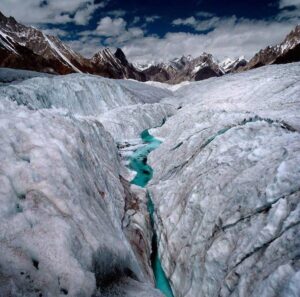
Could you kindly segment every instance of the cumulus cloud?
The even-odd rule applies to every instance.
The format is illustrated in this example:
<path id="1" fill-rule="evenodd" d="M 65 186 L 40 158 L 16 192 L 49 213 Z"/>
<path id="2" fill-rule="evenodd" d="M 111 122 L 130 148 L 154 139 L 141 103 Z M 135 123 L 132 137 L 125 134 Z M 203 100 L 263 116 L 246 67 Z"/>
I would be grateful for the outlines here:
<path id="1" fill-rule="evenodd" d="M 185 19 L 183 19 L 179 18 L 174 20 L 172 23 L 175 27 L 176 26 L 182 25 L 192 27 L 194 30 L 199 31 L 204 31 L 209 30 L 216 27 L 220 22 L 226 22 L 230 19 L 228 18 L 222 19 L 216 16 L 213 16 L 207 19 L 203 20 L 199 20 L 197 19 L 193 16 L 190 17 Z"/>
<path id="2" fill-rule="evenodd" d="M 100 20 L 96 29 L 96 32 L 100 35 L 109 37 L 110 36 L 118 36 L 124 32 L 126 27 L 126 22 L 123 18 L 119 18 L 113 19 L 110 17 L 105 17 Z"/>
<path id="3" fill-rule="evenodd" d="M 140 39 L 144 37 L 144 32 L 141 28 L 134 26 L 128 26 L 127 22 L 122 18 L 112 18 L 108 16 L 103 18 L 98 22 L 98 27 L 94 30 L 88 30 L 82 31 L 77 35 L 79 36 L 78 40 L 67 41 L 68 45 L 85 56 L 90 57 L 97 52 L 102 48 L 108 46 L 112 48 L 121 47 L 128 42 L 132 42 L 136 39 Z"/>
<path id="4" fill-rule="evenodd" d="M 145 37 L 138 39 L 126 44 L 123 48 L 129 59 L 135 62 L 160 62 L 168 60 L 178 56 L 191 54 L 193 56 L 199 55 L 203 52 L 207 52 L 211 53 L 216 57 L 221 60 L 227 57 L 237 57 L 243 55 L 250 59 L 258 50 L 267 46 L 279 43 L 289 31 L 293 29 L 295 23 L 287 22 L 282 23 L 242 19 L 238 20 L 234 17 L 219 22 L 215 29 L 207 34 L 195 34 L 183 32 L 173 33 L 166 34 L 163 38 L 153 37 Z"/>
<path id="5" fill-rule="evenodd" d="M 277 19 L 280 20 L 288 19 L 292 19 L 299 22 L 300 20 L 300 0 L 280 0 L 279 5 L 279 9 L 281 9 L 281 12 L 278 14 Z"/>
<path id="6" fill-rule="evenodd" d="M 300 6 L 300 0 L 280 0 L 279 3 L 279 8 L 281 9 L 286 7 L 297 6 L 295 7 Z"/>
<path id="7" fill-rule="evenodd" d="M 98 52 L 105 47 L 102 44 L 102 39 L 99 37 L 83 36 L 78 40 L 74 40 L 66 41 L 66 45 L 67 44 L 75 51 L 82 54 L 83 56 L 89 58 L 91 57 L 96 53 Z"/>
<path id="8" fill-rule="evenodd" d="M 108 2 L 108 0 L 102 1 L 99 3 L 95 4 L 93 0 L 47 0 L 43 1 L 39 0 L 0 0 L 0 10 L 6 15 L 15 17 L 19 21 L 26 24 L 43 24 L 47 23 L 56 24 L 71 22 L 81 25 L 87 24 L 92 14 L 97 8 L 104 7 Z"/>
<path id="9" fill-rule="evenodd" d="M 43 29 L 42 27 L 42 30 L 45 34 L 50 35 L 51 35 L 59 37 L 64 37 L 68 35 L 68 32 L 64 30 L 57 28 L 50 29 L 48 28 Z"/>
<path id="10" fill-rule="evenodd" d="M 151 23 L 161 18 L 161 17 L 157 15 L 153 15 L 151 16 L 147 16 L 146 15 L 145 20 L 147 23 Z"/>
<path id="11" fill-rule="evenodd" d="M 102 36 L 109 37 L 105 39 L 105 44 L 112 45 L 117 44 L 119 45 L 127 41 L 133 40 L 144 36 L 144 32 L 141 28 L 137 27 L 128 27 L 126 21 L 122 18 L 117 18 L 113 19 L 110 17 L 103 17 L 98 23 L 98 25 L 95 31 L 91 31 L 83 32 L 84 36 L 85 35 L 89 34 Z"/>
<path id="12" fill-rule="evenodd" d="M 106 14 L 114 17 L 122 17 L 126 15 L 126 11 L 125 10 L 117 9 L 119 10 L 114 10 L 106 12 Z"/>

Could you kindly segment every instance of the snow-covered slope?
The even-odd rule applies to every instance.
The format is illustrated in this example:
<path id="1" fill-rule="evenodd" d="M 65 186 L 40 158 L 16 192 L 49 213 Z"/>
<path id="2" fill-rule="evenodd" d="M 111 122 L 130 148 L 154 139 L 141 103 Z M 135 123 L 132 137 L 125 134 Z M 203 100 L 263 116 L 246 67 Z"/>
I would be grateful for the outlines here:
<path id="1" fill-rule="evenodd" d="M 156 224 L 159 240 L 159 250 L 166 273 L 170 278 L 173 290 L 176 297 L 213 296 L 287 296 L 299 296 L 300 290 L 299 258 L 300 234 L 300 113 L 300 63 L 286 65 L 269 66 L 243 73 L 194 83 L 180 88 L 169 101 L 182 108 L 161 127 L 151 130 L 152 134 L 163 141 L 159 148 L 149 154 L 148 161 L 154 170 L 154 176 L 148 187 L 156 208 Z"/>
<path id="2" fill-rule="evenodd" d="M 112 80 L 90 75 L 83 75 L 79 76 L 75 74 L 71 74 L 63 77 L 58 76 L 48 77 L 38 77 L 13 85 L 4 87 L 0 89 L 0 96 L 4 98 L 6 97 L 17 102 L 19 104 L 24 104 L 32 109 L 49 108 L 64 108 L 73 113 L 83 115 L 98 115 L 113 108 L 121 106 L 131 105 L 139 103 L 153 103 L 158 102 L 162 99 L 172 94 L 170 91 L 145 85 L 145 84 L 133 81 Z"/>

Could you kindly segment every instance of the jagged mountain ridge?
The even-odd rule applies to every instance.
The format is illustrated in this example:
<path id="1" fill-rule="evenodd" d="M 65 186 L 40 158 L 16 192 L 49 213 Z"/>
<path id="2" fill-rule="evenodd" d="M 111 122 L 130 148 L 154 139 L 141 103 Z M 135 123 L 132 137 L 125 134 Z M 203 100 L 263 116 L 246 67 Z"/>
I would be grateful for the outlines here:
<path id="1" fill-rule="evenodd" d="M 115 56 L 108 48 L 96 53 L 90 60 L 75 52 L 57 37 L 45 34 L 41 31 L 34 28 L 25 26 L 19 23 L 12 17 L 6 17 L 0 11 L 0 66 L 32 70 L 51 73 L 62 74 L 66 74 L 76 72 L 90 73 L 112 78 L 131 78 L 143 81 L 145 79 L 143 74 L 132 66 L 127 60 L 124 54 L 119 48 Z"/>
<path id="2" fill-rule="evenodd" d="M 274 64 L 282 64 L 300 61 L 300 25 L 297 25 L 294 30 L 289 33 L 283 41 L 283 42 L 278 45 L 273 46 L 269 46 L 261 50 L 248 62 L 246 66 L 241 68 L 240 71 L 245 71 L 251 69 L 260 67 L 265 65 Z"/>
<path id="3" fill-rule="evenodd" d="M 163 82 L 173 83 L 179 83 L 183 81 L 196 81 L 223 75 L 225 73 L 218 63 L 211 54 L 204 53 L 195 59 L 190 56 L 183 56 L 180 58 L 176 58 L 167 63 L 160 63 L 156 65 L 152 65 L 149 67 L 145 66 L 143 72 L 146 76 L 148 80 Z"/>
<path id="4" fill-rule="evenodd" d="M 197 81 L 234 72 L 240 72 L 270 64 L 281 64 L 298 61 L 300 60 L 300 25 L 297 26 L 285 39 L 281 44 L 274 46 L 270 46 L 256 54 L 249 62 L 243 57 L 233 60 L 229 58 L 220 63 L 210 54 L 204 53 L 198 57 L 194 58 L 189 55 L 174 59 L 166 63 L 134 65 L 128 61 L 124 53 L 119 48 L 114 54 L 107 48 L 96 53 L 90 60 L 75 52 L 57 37 L 45 34 L 41 31 L 32 27 L 28 27 L 19 23 L 12 17 L 6 17 L 0 11 L 0 67 L 6 67 L 24 69 L 57 74 L 66 74 L 76 72 L 89 73 L 111 78 L 124 79 L 134 79 L 140 81 L 149 81 L 149 80 L 174 84 L 186 81 Z"/>

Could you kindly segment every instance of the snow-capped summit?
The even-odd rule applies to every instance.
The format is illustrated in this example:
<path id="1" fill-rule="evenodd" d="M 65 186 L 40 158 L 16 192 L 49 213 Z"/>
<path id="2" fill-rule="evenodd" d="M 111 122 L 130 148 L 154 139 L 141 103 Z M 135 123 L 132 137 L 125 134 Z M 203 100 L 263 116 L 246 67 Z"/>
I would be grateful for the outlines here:
<path id="1" fill-rule="evenodd" d="M 44 65 L 46 69 L 33 69 L 36 70 L 44 70 L 48 72 L 68 73 L 75 72 L 83 72 L 88 60 L 76 53 L 69 47 L 56 37 L 44 34 L 43 32 L 32 27 L 28 27 L 18 23 L 13 17 L 5 17 L 2 13 L 0 16 L 0 36 L 2 48 L 6 53 L 7 59 L 13 60 L 14 55 L 20 56 L 14 59 L 20 60 L 23 55 L 25 60 L 28 55 L 34 56 L 37 55 L 36 59 L 41 61 Z M 1 57 L 4 56 L 3 50 Z M 53 69 L 47 69 L 49 67 Z"/>
<path id="2" fill-rule="evenodd" d="M 190 55 L 172 59 L 172 60 L 166 63 L 162 63 L 154 65 L 152 65 L 144 70 L 143 71 L 145 74 L 147 80 L 172 83 L 170 84 L 179 83 L 185 81 L 196 81 L 206 79 L 211 77 L 220 76 L 224 74 L 223 70 L 218 64 L 211 54 L 206 53 L 202 53 L 199 57 L 194 58 Z"/>
<path id="3" fill-rule="evenodd" d="M 242 56 L 234 60 L 233 59 L 227 58 L 224 60 L 219 64 L 222 69 L 223 69 L 225 73 L 235 72 L 237 70 L 241 67 L 245 66 L 247 63 L 247 61 L 244 56 Z"/>
<path id="4" fill-rule="evenodd" d="M 75 52 L 58 38 L 54 36 L 48 35 L 37 29 L 20 24 L 13 17 L 7 17 L 0 13 L 0 66 L 33 70 L 44 72 L 63 74 L 78 72 L 90 73 L 113 78 L 131 78 L 144 81 L 143 75 L 128 62 L 123 52 L 119 48 L 114 55 L 109 49 L 105 49 L 94 55 L 92 59 L 88 59 Z"/>
<path id="5" fill-rule="evenodd" d="M 109 48 L 105 48 L 97 53 L 92 57 L 91 62 L 96 70 L 98 69 L 104 72 L 109 74 L 109 77 L 118 78 L 129 78 L 141 81 L 145 81 L 145 77 L 140 70 L 136 69 L 131 63 L 129 63 L 125 55 L 119 47 L 114 54 L 113 54 Z M 101 72 L 97 73 L 101 75 Z"/>

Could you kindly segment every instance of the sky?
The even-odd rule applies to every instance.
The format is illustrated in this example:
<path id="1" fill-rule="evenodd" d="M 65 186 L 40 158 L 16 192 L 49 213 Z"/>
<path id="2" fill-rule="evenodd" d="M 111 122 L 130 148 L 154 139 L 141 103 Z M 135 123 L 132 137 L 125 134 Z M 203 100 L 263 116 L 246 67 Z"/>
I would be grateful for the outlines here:
<path id="1" fill-rule="evenodd" d="M 203 52 L 211 53 L 220 61 L 228 57 L 233 58 L 244 56 L 249 59 L 259 50 L 269 45 L 274 45 L 282 41 L 286 35 L 300 22 L 300 0 L 159 0 L 0 0 L 0 10 L 7 16 L 13 16 L 18 21 L 24 24 L 33 26 L 46 32 L 59 37 L 75 50 L 87 57 L 90 57 L 104 47 L 116 48 L 121 47 L 129 60 L 138 63 L 161 62 L 185 55 L 199 56 Z"/>

